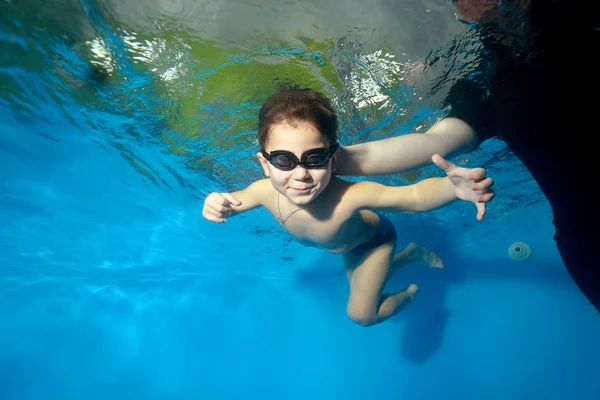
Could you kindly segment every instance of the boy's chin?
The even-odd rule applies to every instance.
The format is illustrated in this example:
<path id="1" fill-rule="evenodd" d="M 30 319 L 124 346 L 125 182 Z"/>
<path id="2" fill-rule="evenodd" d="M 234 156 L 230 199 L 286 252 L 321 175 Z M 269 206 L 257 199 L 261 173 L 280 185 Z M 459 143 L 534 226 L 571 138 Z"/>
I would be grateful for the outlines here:
<path id="1" fill-rule="evenodd" d="M 316 197 L 316 193 L 312 193 L 309 195 L 296 195 L 288 197 L 289 200 L 293 203 L 298 206 L 306 206 L 310 204 L 314 201 Z"/>

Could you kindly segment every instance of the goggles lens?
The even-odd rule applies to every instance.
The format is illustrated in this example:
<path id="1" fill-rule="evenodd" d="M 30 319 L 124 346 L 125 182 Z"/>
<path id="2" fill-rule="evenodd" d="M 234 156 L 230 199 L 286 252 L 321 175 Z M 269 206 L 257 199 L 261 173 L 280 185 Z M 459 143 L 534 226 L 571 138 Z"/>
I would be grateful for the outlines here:
<path id="1" fill-rule="evenodd" d="M 303 154 L 300 160 L 291 152 L 283 150 L 277 150 L 267 154 L 263 149 L 262 154 L 272 165 L 281 170 L 288 171 L 294 169 L 299 165 L 300 165 L 308 169 L 316 169 L 323 168 L 328 162 L 339 146 L 337 143 L 329 148 L 321 148 L 309 150 Z"/>

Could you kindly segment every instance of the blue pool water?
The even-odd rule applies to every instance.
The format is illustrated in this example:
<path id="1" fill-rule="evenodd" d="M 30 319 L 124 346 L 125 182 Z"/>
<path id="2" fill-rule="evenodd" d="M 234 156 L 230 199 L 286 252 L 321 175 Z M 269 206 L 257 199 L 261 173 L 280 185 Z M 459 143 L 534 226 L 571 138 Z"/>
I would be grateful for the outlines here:
<path id="1" fill-rule="evenodd" d="M 444 261 L 444 270 L 430 270 L 413 264 L 394 277 L 389 287 L 398 290 L 413 282 L 421 287 L 416 300 L 398 316 L 381 325 L 363 329 L 344 315 L 348 291 L 340 257 L 295 244 L 267 213 L 260 209 L 215 226 L 200 216 L 203 196 L 212 191 L 239 188 L 260 176 L 253 131 L 259 102 L 273 89 L 274 76 L 319 84 L 341 107 L 343 144 L 425 130 L 441 114 L 423 94 L 435 77 L 391 81 L 390 74 L 402 72 L 456 30 L 450 6 L 410 2 L 402 29 L 389 21 L 384 8 L 371 9 L 381 32 L 360 36 L 369 22 L 359 3 L 350 2 L 345 16 L 348 26 L 336 20 L 328 27 L 286 15 L 319 16 L 318 7 L 334 7 L 333 3 L 245 2 L 242 11 L 206 1 L 200 13 L 187 2 L 163 1 L 137 15 L 135 1 L 114 5 L 113 14 L 84 2 L 54 2 L 34 14 L 8 1 L 1 5 L 0 64 L 0 400 L 57 399 L 351 399 L 405 398 L 422 399 L 600 399 L 600 318 L 569 277 L 554 245 L 550 207 L 527 171 L 499 139 L 487 141 L 478 150 L 454 160 L 471 167 L 485 165 L 498 193 L 483 222 L 476 221 L 473 206 L 457 203 L 425 215 L 391 215 L 399 234 L 398 248 L 413 240 L 436 251 Z M 508 247 L 517 240 L 530 244 L 532 256 L 521 263 L 508 258 Z M 436 173 L 435 168 L 422 168 L 413 174 L 375 178 L 397 185 Z M 100 82 L 89 77 L 91 60 L 113 69 L 108 79 Z M 262 28 L 266 21 L 296 29 L 277 36 L 267 28 L 249 31 L 250 21 Z M 423 35 L 417 18 L 435 18 L 437 30 Z M 110 62 L 92 51 L 94 39 L 102 38 Z M 57 15 L 75 10 L 70 25 L 57 23 Z M 412 39 L 401 42 L 398 29 L 412 31 Z M 227 21 L 231 32 L 220 31 L 218 21 Z M 145 17 L 153 24 L 133 26 Z M 193 10 L 203 17 L 184 19 Z"/>

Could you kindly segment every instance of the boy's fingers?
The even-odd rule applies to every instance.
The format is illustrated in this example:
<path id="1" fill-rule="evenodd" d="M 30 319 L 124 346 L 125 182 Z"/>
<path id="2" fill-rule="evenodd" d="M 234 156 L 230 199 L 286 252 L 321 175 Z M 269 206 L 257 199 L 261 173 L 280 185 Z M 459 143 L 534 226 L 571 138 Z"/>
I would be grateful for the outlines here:
<path id="1" fill-rule="evenodd" d="M 482 168 L 474 168 L 468 175 L 468 179 L 474 181 L 480 181 L 486 178 L 486 170 Z"/>
<path id="2" fill-rule="evenodd" d="M 235 206 L 239 206 L 243 203 L 237 199 L 232 195 L 228 193 L 221 193 L 222 196 L 231 204 Z"/>
<path id="3" fill-rule="evenodd" d="M 202 213 L 203 217 L 212 222 L 219 223 L 225 223 L 227 218 L 233 214 L 232 206 L 240 206 L 242 203 L 229 193 L 218 193 L 214 192 L 209 195 L 205 201 Z"/>
<path id="4" fill-rule="evenodd" d="M 220 202 L 214 201 L 216 202 L 206 203 L 204 207 L 203 212 L 211 215 L 217 218 L 222 218 L 230 216 L 233 212 L 232 207 L 228 200 L 222 199 L 225 204 L 220 204 Z"/>
<path id="5" fill-rule="evenodd" d="M 226 220 L 222 218 L 219 218 L 207 212 L 203 212 L 203 214 L 204 218 L 210 221 L 218 223 L 222 223 L 226 222 Z"/>
<path id="6" fill-rule="evenodd" d="M 477 202 L 477 204 L 482 203 L 486 203 L 492 200 L 492 199 L 495 195 L 495 193 L 493 192 L 488 192 L 490 193 L 481 194 Z"/>
<path id="7" fill-rule="evenodd" d="M 446 160 L 442 157 L 435 153 L 432 157 L 432 162 L 438 167 L 443 170 L 447 173 L 451 171 L 455 166 L 454 164 Z"/>
<path id="8" fill-rule="evenodd" d="M 206 203 L 204 209 L 203 214 L 206 213 L 214 216 L 218 216 L 219 215 L 224 211 L 228 209 L 228 205 L 224 206 L 220 204 L 216 203 L 214 204 L 210 204 Z"/>
<path id="9" fill-rule="evenodd" d="M 485 203 L 475 203 L 477 208 L 477 220 L 481 221 L 484 217 L 486 212 L 486 207 Z"/>
<path id="10" fill-rule="evenodd" d="M 488 177 L 480 181 L 473 184 L 472 187 L 473 190 L 486 190 L 490 189 L 493 185 L 494 183 L 493 179 Z"/>

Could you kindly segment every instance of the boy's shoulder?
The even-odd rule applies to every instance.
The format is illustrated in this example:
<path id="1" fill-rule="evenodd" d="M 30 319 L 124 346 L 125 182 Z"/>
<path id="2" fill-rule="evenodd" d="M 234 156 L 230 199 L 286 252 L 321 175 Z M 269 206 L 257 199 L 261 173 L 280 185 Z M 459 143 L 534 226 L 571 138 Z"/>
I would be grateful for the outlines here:
<path id="1" fill-rule="evenodd" d="M 273 187 L 269 178 L 262 178 L 264 179 L 259 179 L 250 184 L 250 186 L 263 187 Z"/>
<path id="2" fill-rule="evenodd" d="M 253 191 L 266 192 L 270 192 L 275 190 L 269 178 L 263 178 L 265 179 L 260 179 L 253 182 L 247 188 Z"/>
<path id="3" fill-rule="evenodd" d="M 276 191 L 272 184 L 269 178 L 261 179 L 255 181 L 248 186 L 247 190 L 253 193 L 254 196 L 259 199 L 264 199 L 271 195 Z"/>
<path id="4" fill-rule="evenodd" d="M 386 186 L 377 182 L 368 180 L 363 180 L 352 182 L 338 179 L 338 186 L 339 188 L 338 193 L 340 197 L 339 200 L 344 205 L 353 209 L 362 209 L 367 205 L 372 203 L 373 199 L 379 196 L 386 187 Z"/>
<path id="5" fill-rule="evenodd" d="M 249 208 L 253 208 L 260 205 L 265 206 L 269 206 L 274 198 L 275 189 L 269 179 L 261 179 L 254 181 L 244 188 L 238 191 L 233 191 L 232 195 L 247 205 L 254 205 Z"/>
<path id="6" fill-rule="evenodd" d="M 336 177 L 336 188 L 337 186 L 336 194 L 340 197 L 340 201 L 346 202 L 354 200 L 372 194 L 373 190 L 377 189 L 373 184 L 373 182 L 361 180 L 362 181 L 349 181 Z"/>

